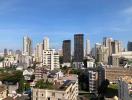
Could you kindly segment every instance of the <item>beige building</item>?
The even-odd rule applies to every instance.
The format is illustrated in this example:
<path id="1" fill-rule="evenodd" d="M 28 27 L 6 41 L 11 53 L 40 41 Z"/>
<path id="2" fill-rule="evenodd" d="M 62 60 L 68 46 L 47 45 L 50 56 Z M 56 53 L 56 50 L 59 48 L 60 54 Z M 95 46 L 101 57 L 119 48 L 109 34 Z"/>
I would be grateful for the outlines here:
<path id="1" fill-rule="evenodd" d="M 105 68 L 105 75 L 106 79 L 107 79 L 111 82 L 117 82 L 117 81 L 119 77 L 130 76 L 132 77 L 132 69 L 130 68 L 114 67 L 110 68 Z"/>
<path id="2" fill-rule="evenodd" d="M 25 36 L 23 39 L 23 55 L 30 56 L 32 55 L 32 42 L 30 38 Z"/>
<path id="3" fill-rule="evenodd" d="M 7 98 L 7 87 L 4 85 L 0 85 L 0 100 Z"/>
<path id="4" fill-rule="evenodd" d="M 43 41 L 43 50 L 49 50 L 50 46 L 49 45 L 49 38 L 47 37 L 45 37 Z"/>
<path id="5" fill-rule="evenodd" d="M 112 57 L 111 59 L 112 54 L 116 54 L 120 52 L 122 52 L 122 43 L 121 42 L 117 40 L 112 40 L 114 39 L 105 37 L 103 40 L 103 45 L 108 48 L 108 59 L 107 57 L 108 61 L 108 64 L 111 65 L 112 63 Z"/>
<path id="6" fill-rule="evenodd" d="M 126 77 L 120 78 L 119 77 L 118 84 L 118 94 L 119 100 L 132 100 L 132 77 L 124 76 Z"/>
<path id="7" fill-rule="evenodd" d="M 108 47 L 104 47 L 106 46 L 100 44 L 96 44 L 96 58 L 98 62 L 104 62 L 102 63 L 107 64 L 108 63 L 108 59 L 109 53 Z"/>
<path id="8" fill-rule="evenodd" d="M 17 63 L 16 57 L 14 56 L 6 56 L 4 59 L 3 63 L 3 67 L 9 67 Z"/>
<path id="9" fill-rule="evenodd" d="M 33 91 L 33 96 L 32 94 L 33 100 L 77 100 L 78 94 L 78 76 L 76 75 L 67 75 L 69 76 L 62 77 L 62 78 L 55 81 L 53 87 L 55 88 L 51 89 L 42 89 L 34 88 Z"/>
<path id="10" fill-rule="evenodd" d="M 35 61 L 38 62 L 42 63 L 43 53 L 43 43 L 38 43 L 35 49 Z"/>
<path id="11" fill-rule="evenodd" d="M 120 58 L 124 58 L 132 60 L 132 52 L 130 51 L 128 52 L 121 52 L 114 54 L 112 54 L 112 65 L 118 67 L 116 66 L 120 66 L 119 65 Z"/>

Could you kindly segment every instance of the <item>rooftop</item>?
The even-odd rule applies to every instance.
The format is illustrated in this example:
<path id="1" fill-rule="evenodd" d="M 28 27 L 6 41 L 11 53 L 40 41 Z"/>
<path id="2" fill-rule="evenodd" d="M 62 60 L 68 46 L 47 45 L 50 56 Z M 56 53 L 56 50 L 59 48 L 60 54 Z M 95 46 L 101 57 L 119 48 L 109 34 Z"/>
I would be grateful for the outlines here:
<path id="1" fill-rule="evenodd" d="M 126 76 L 122 78 L 122 80 L 129 84 L 132 84 L 132 77 L 128 76 Z"/>
<path id="2" fill-rule="evenodd" d="M 36 86 L 36 88 L 45 89 L 54 90 L 52 89 L 56 90 L 63 91 L 67 89 L 67 86 L 68 88 L 71 84 L 75 84 L 78 79 L 78 76 L 73 74 L 69 74 L 71 75 L 67 75 L 57 80 L 54 80 L 53 84 L 48 82 L 49 83 L 43 82 L 43 86 L 42 87 L 40 86 Z"/>
<path id="3" fill-rule="evenodd" d="M 5 85 L 0 85 L 0 92 L 2 92 L 7 89 Z"/>

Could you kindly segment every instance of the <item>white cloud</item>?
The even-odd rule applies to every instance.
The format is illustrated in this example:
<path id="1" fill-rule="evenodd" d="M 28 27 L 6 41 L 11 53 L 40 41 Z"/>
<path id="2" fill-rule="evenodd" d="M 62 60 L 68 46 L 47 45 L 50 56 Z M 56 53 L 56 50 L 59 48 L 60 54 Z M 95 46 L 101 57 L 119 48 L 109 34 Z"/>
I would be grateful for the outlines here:
<path id="1" fill-rule="evenodd" d="M 132 15 L 132 6 L 129 7 L 123 10 L 123 13 L 128 15 Z"/>

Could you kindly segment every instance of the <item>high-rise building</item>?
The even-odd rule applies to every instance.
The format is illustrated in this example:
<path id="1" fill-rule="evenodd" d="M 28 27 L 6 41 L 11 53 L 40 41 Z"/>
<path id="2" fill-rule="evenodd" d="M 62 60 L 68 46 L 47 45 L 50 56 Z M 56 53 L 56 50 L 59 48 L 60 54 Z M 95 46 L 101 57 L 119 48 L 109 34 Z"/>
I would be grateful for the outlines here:
<path id="1" fill-rule="evenodd" d="M 43 50 L 49 50 L 49 38 L 47 37 L 45 37 L 43 41 Z"/>
<path id="2" fill-rule="evenodd" d="M 90 40 L 87 39 L 86 42 L 86 55 L 89 55 L 91 50 L 90 45 Z"/>
<path id="3" fill-rule="evenodd" d="M 94 48 L 95 52 L 95 58 L 98 62 L 99 60 L 99 49 L 101 46 L 101 44 L 100 43 L 96 43 L 95 46 L 95 50 Z"/>
<path id="4" fill-rule="evenodd" d="M 8 54 L 8 53 L 7 49 L 4 49 L 4 56 L 5 58 Z"/>
<path id="5" fill-rule="evenodd" d="M 104 37 L 103 40 L 103 44 L 106 48 L 107 46 L 109 51 L 109 56 L 113 55 L 112 54 L 112 49 L 111 42 L 114 40 L 111 38 Z"/>
<path id="6" fill-rule="evenodd" d="M 128 51 L 132 51 L 132 42 L 129 41 L 127 45 L 127 49 Z"/>
<path id="7" fill-rule="evenodd" d="M 32 54 L 32 42 L 30 38 L 25 36 L 23 39 L 23 55 L 31 56 Z"/>
<path id="8" fill-rule="evenodd" d="M 70 63 L 71 61 L 71 40 L 64 40 L 63 43 L 63 62 L 66 63 Z"/>
<path id="9" fill-rule="evenodd" d="M 117 40 L 112 40 L 114 39 L 105 37 L 104 39 L 103 37 L 103 45 L 108 48 L 108 64 L 111 65 L 112 63 L 112 54 L 116 54 L 120 52 L 122 52 L 122 46 L 121 42 Z"/>
<path id="10" fill-rule="evenodd" d="M 99 45 L 96 44 L 96 60 L 99 62 L 103 62 L 105 64 L 109 63 L 108 62 L 108 47 L 104 47 L 106 46 L 99 44 L 101 45 L 97 44 Z"/>
<path id="11" fill-rule="evenodd" d="M 49 49 L 51 50 L 43 50 L 43 66 L 51 70 L 55 70 L 53 69 L 58 68 L 60 67 L 59 60 L 59 56 L 55 51 L 54 49 Z"/>
<path id="12" fill-rule="evenodd" d="M 115 40 L 111 42 L 112 52 L 112 54 L 115 54 L 121 52 L 121 42 L 117 40 Z"/>
<path id="13" fill-rule="evenodd" d="M 14 55 L 14 52 L 11 48 L 8 52 L 8 55 Z"/>
<path id="14" fill-rule="evenodd" d="M 83 62 L 84 52 L 84 35 L 82 34 L 75 34 L 74 37 L 74 62 Z"/>
<path id="15" fill-rule="evenodd" d="M 21 55 L 21 53 L 22 55 L 21 50 L 17 50 L 16 49 L 15 54 Z"/>
<path id="16" fill-rule="evenodd" d="M 43 43 L 38 43 L 35 49 L 35 58 L 37 62 L 42 62 L 43 52 Z"/>

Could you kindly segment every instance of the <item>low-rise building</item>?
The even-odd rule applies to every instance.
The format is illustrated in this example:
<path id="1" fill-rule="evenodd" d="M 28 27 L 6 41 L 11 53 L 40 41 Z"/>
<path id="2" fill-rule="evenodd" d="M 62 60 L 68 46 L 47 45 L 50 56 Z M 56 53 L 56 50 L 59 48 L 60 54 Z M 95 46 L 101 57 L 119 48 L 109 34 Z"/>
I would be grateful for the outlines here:
<path id="1" fill-rule="evenodd" d="M 39 67 L 35 69 L 35 81 L 37 81 L 43 79 L 46 81 L 47 79 L 51 80 L 49 79 L 53 80 L 58 79 L 64 76 L 62 72 L 59 70 L 51 70 L 53 71 L 49 70 L 48 70 L 42 67 Z"/>
<path id="2" fill-rule="evenodd" d="M 78 76 L 76 75 L 67 75 L 69 76 L 65 76 L 60 79 L 55 80 L 53 86 L 52 85 L 53 89 L 47 89 L 49 88 L 45 89 L 33 88 L 33 93 L 32 97 L 34 97 L 31 99 L 36 100 L 77 100 L 78 94 Z"/>
<path id="3" fill-rule="evenodd" d="M 17 63 L 16 58 L 15 60 L 15 56 L 6 56 L 4 59 L 3 63 L 3 67 L 9 67 Z"/>
<path id="4" fill-rule="evenodd" d="M 118 94 L 119 100 L 132 100 L 132 77 L 124 76 L 126 77 L 120 78 L 119 77 L 118 84 Z"/>
<path id="5" fill-rule="evenodd" d="M 28 69 L 23 71 L 23 75 L 25 80 L 31 80 L 32 76 L 34 72 L 34 70 L 30 68 Z"/>
<path id="6" fill-rule="evenodd" d="M 124 58 L 130 60 L 132 60 L 132 51 L 127 51 L 129 52 L 121 52 L 114 54 L 112 54 L 112 65 L 117 67 L 120 66 L 120 58 Z"/>
<path id="7" fill-rule="evenodd" d="M 119 77 L 130 76 L 132 77 L 132 69 L 130 68 L 116 67 L 112 67 L 110 68 L 105 68 L 105 73 L 106 79 L 110 80 L 109 81 L 114 83 L 117 82 L 117 81 Z"/>
<path id="8" fill-rule="evenodd" d="M 94 59 L 89 56 L 87 56 L 86 58 L 85 56 L 86 64 L 87 65 L 83 65 L 87 67 L 85 68 L 93 68 L 95 64 L 95 59 Z"/>

